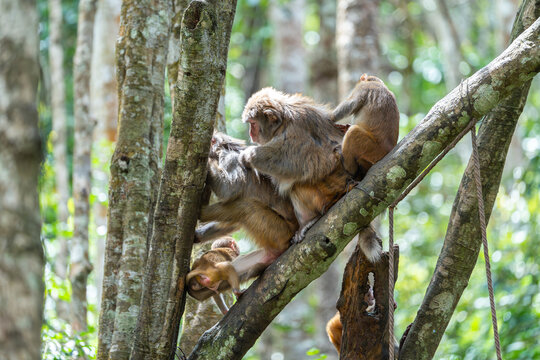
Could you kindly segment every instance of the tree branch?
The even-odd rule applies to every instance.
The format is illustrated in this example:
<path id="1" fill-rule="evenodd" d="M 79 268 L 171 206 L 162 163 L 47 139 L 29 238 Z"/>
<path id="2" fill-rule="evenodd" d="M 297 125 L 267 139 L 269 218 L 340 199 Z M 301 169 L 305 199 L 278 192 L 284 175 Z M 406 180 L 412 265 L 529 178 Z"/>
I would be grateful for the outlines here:
<path id="1" fill-rule="evenodd" d="M 356 234 L 386 208 L 429 163 L 440 152 L 474 119 L 479 119 L 512 91 L 533 78 L 540 68 L 539 19 L 505 51 L 488 65 L 476 73 L 436 104 L 424 119 L 381 161 L 372 168 L 362 182 L 332 208 L 311 228 L 303 242 L 293 246 L 271 265 L 265 272 L 246 292 L 238 302 L 217 325 L 204 334 L 189 359 L 240 359 L 252 345 L 272 320 L 298 292 L 323 273 L 351 239 Z"/>
<path id="2" fill-rule="evenodd" d="M 400 359 L 432 359 L 436 351 L 452 315 L 473 271 L 481 246 L 481 241 L 475 183 L 473 177 L 473 164 L 471 159 L 466 169 L 453 206 L 444 243 L 432 278 L 421 306 L 400 350 Z M 497 195 L 509 145 L 518 120 L 526 101 L 530 84 L 529 80 L 513 92 L 485 118 L 479 131 L 478 141 L 483 193 L 486 210 L 486 221 L 488 221 Z M 513 37 L 517 36 L 525 27 L 533 22 L 540 14 L 540 1 L 525 0 L 521 7 L 514 24 Z"/>

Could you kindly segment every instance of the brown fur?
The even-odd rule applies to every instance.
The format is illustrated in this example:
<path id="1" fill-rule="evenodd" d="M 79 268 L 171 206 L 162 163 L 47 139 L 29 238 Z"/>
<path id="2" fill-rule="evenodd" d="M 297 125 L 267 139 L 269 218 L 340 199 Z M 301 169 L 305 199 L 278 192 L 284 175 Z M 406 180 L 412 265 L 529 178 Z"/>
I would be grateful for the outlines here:
<path id="1" fill-rule="evenodd" d="M 185 279 L 189 289 L 196 290 L 206 287 L 216 291 L 222 281 L 228 281 L 235 292 L 240 292 L 240 283 L 238 275 L 231 263 L 239 254 L 239 249 L 234 239 L 229 237 L 217 240 L 212 244 L 212 249 L 203 254 L 200 258 L 194 261 L 192 268 Z"/>
<path id="2" fill-rule="evenodd" d="M 339 312 L 336 313 L 328 322 L 326 326 L 326 330 L 330 341 L 335 347 L 339 355 L 340 351 L 343 328 Z"/>
<path id="3" fill-rule="evenodd" d="M 209 240 L 218 236 L 222 236 L 239 228 L 243 228 L 255 243 L 269 252 L 274 258 L 288 248 L 290 239 L 298 229 L 298 225 L 290 199 L 279 194 L 269 177 L 258 173 L 250 168 L 246 168 L 239 160 L 239 155 L 246 147 L 243 142 L 221 133 L 216 133 L 213 138 L 209 158 L 209 170 L 207 184 L 221 201 L 204 208 L 201 213 L 200 220 L 204 222 L 214 222 L 198 229 L 196 235 L 196 241 L 200 242 Z"/>
<path id="4" fill-rule="evenodd" d="M 376 77 L 364 74 L 360 79 L 347 99 L 340 104 L 333 112 L 332 117 L 337 120 L 350 115 L 354 116 L 353 124 L 346 133 L 343 142 L 343 155 L 345 169 L 352 174 L 365 174 L 373 164 L 380 160 L 396 146 L 399 130 L 399 112 L 395 97 L 382 81 Z"/>

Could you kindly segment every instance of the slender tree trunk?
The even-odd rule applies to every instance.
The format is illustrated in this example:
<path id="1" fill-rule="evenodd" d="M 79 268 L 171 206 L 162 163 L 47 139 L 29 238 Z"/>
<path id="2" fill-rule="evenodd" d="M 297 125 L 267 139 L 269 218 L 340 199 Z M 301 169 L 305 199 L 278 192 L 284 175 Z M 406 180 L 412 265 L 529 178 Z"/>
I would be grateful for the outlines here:
<path id="1" fill-rule="evenodd" d="M 319 31 L 320 41 L 311 57 L 311 75 L 310 88 L 315 99 L 319 102 L 336 105 L 338 101 L 337 77 L 338 73 L 335 43 L 336 31 L 336 1 L 317 0 L 318 5 L 320 25 Z M 315 289 L 318 300 L 317 310 L 315 315 L 316 341 L 318 349 L 327 354 L 329 360 L 334 359 L 335 349 L 329 341 L 326 331 L 326 324 L 336 311 L 336 302 L 339 296 L 340 272 L 339 264 L 335 263 L 311 286 Z"/>
<path id="2" fill-rule="evenodd" d="M 470 160 L 461 183 L 453 206 L 443 247 L 432 278 L 417 316 L 404 340 L 403 347 L 400 352 L 400 359 L 432 359 L 435 353 L 446 328 L 473 271 L 481 246 L 481 241 L 475 183 L 473 177 L 473 164 Z M 516 89 L 508 97 L 485 117 L 479 130 L 478 143 L 483 193 L 487 223 L 497 195 L 508 149 L 518 120 L 526 101 L 530 85 L 530 80 Z M 514 39 L 540 16 L 540 0 L 524 0 L 514 23 L 512 38 Z"/>
<path id="3" fill-rule="evenodd" d="M 338 101 L 337 76 L 338 76 L 337 57 L 335 44 L 336 32 L 336 1 L 330 1 L 318 0 L 320 28 L 319 27 L 320 40 L 311 57 L 311 78 L 310 85 L 315 101 L 337 105 Z"/>
<path id="4" fill-rule="evenodd" d="M 97 163 L 92 170 L 93 187 L 101 191 L 97 194 L 92 210 L 97 234 L 94 265 L 95 264 L 94 276 L 98 302 L 97 309 L 101 306 L 101 293 L 103 277 L 103 269 L 105 250 L 105 242 L 107 223 L 107 190 L 109 182 L 109 174 L 107 167 L 112 156 L 111 145 L 116 139 L 116 135 L 118 112 L 117 82 L 115 76 L 115 45 L 119 27 L 119 19 L 121 0 L 98 0 L 95 20 L 94 41 L 94 47 L 92 57 L 90 93 L 91 103 L 90 112 L 96 120 L 96 125 L 93 136 L 94 140 L 94 146 L 93 153 L 97 159 Z"/>
<path id="5" fill-rule="evenodd" d="M 191 1 L 183 16 L 180 69 L 175 94 L 173 119 L 154 220 L 154 225 L 148 260 L 145 272 L 141 310 L 135 334 L 135 343 L 132 354 L 132 359 L 168 359 L 174 357 L 178 334 L 179 324 L 185 306 L 185 276 L 188 272 L 194 232 L 200 208 L 202 191 L 206 177 L 207 156 L 214 125 L 219 97 L 225 74 L 229 41 L 236 4 L 234 0 L 225 2 L 215 1 Z"/>
<path id="6" fill-rule="evenodd" d="M 71 261 L 69 277 L 72 285 L 71 318 L 71 324 L 74 331 L 79 332 L 87 329 L 87 304 L 86 293 L 87 279 L 92 268 L 88 254 L 89 195 L 91 190 L 91 151 L 94 122 L 89 110 L 90 104 L 90 70 L 93 41 L 93 32 L 96 0 L 81 0 L 79 4 L 79 14 L 77 34 L 77 45 L 74 60 L 74 102 L 75 124 L 75 141 L 73 163 L 73 189 L 75 210 L 74 219 L 74 234 L 71 246 Z"/>
<path id="7" fill-rule="evenodd" d="M 64 51 L 62 44 L 62 9 L 61 0 L 49 0 L 49 30 L 50 34 L 49 57 L 51 80 L 51 105 L 53 130 L 52 134 L 54 165 L 57 199 L 57 245 L 58 251 L 55 257 L 54 271 L 60 279 L 67 280 L 68 251 L 68 240 L 64 234 L 68 229 L 68 222 L 69 212 L 68 208 L 69 192 L 69 178 L 67 162 L 67 137 L 65 99 Z M 69 304 L 63 300 L 56 299 L 56 310 L 59 317 L 67 321 L 69 320 Z"/>
<path id="8" fill-rule="evenodd" d="M 218 324 L 205 333 L 190 356 L 190 360 L 211 358 L 232 360 L 241 358 L 272 320 L 297 293 L 324 272 L 349 241 L 397 198 L 406 187 L 460 133 L 467 129 L 473 119 L 478 119 L 489 111 L 512 91 L 532 79 L 540 69 L 540 18 L 518 38 L 500 55 L 484 68 L 478 71 L 436 104 L 427 115 L 387 156 L 372 167 L 364 179 L 353 189 L 333 206 L 307 233 L 302 243 L 291 247 L 272 264 L 264 272 L 243 295 Z"/>
<path id="9" fill-rule="evenodd" d="M 0 349 L 2 359 L 11 360 L 32 360 L 40 358 L 40 333 L 42 321 L 44 285 L 43 280 L 44 257 L 40 239 L 41 226 L 38 197 L 38 180 L 41 158 L 41 142 L 38 127 L 38 115 L 36 107 L 39 74 L 38 55 L 38 17 L 35 0 L 22 1 L 0 0 L 0 144 L 0 244 Z"/>
<path id="10" fill-rule="evenodd" d="M 359 0 L 337 0 L 337 26 L 336 30 L 337 34 L 336 38 L 338 69 L 339 97 L 344 98 L 348 93 L 352 89 L 363 73 L 373 74 L 377 75 L 380 67 L 379 62 L 379 49 L 377 25 L 379 1 Z"/>
<path id="11" fill-rule="evenodd" d="M 305 8 L 305 0 L 292 0 L 287 2 L 283 2 L 278 0 L 272 0 L 271 5 L 271 16 L 275 33 L 274 57 L 276 66 L 274 73 L 275 85 L 278 89 L 288 93 L 305 92 L 305 84 L 307 76 L 306 55 L 303 43 L 303 27 Z"/>
<path id="12" fill-rule="evenodd" d="M 152 217 L 161 169 L 161 160 L 163 129 L 164 84 L 170 22 L 170 2 L 166 0 L 155 1 L 146 0 L 142 1 L 123 1 L 120 26 L 116 52 L 119 107 L 119 124 L 118 139 L 111 163 L 111 179 L 109 191 L 109 202 L 107 238 L 98 342 L 98 359 L 128 359 L 131 350 L 141 297 L 143 273 L 148 251 L 148 240 L 152 225 Z"/>

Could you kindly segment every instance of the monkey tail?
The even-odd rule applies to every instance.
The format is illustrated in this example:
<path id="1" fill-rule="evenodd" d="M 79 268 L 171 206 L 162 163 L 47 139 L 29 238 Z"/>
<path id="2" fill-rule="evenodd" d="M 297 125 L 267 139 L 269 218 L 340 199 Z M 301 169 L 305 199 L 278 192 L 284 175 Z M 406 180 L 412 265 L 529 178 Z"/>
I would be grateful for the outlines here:
<path id="1" fill-rule="evenodd" d="M 379 238 L 371 224 L 359 233 L 359 237 L 358 241 L 361 249 L 367 258 L 371 263 L 375 263 L 379 261 L 382 251 L 382 242 L 380 238 Z"/>

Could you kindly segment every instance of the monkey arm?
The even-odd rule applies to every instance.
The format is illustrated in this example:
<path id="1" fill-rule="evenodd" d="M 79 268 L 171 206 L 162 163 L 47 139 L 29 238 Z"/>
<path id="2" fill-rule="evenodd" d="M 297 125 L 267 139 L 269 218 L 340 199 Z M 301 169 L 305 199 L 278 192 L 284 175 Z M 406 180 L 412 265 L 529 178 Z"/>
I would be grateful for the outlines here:
<path id="1" fill-rule="evenodd" d="M 261 172 L 276 178 L 281 182 L 311 181 L 323 178 L 333 171 L 338 162 L 338 157 L 333 155 L 333 149 L 329 143 L 316 143 L 311 136 L 304 134 L 304 136 L 280 136 L 275 138 L 270 142 L 264 145 L 249 147 L 241 154 L 241 159 Z"/>
<path id="2" fill-rule="evenodd" d="M 227 306 L 224 301 L 223 297 L 219 292 L 218 294 L 214 294 L 213 297 L 214 301 L 224 316 L 228 311 L 229 310 Z"/>

